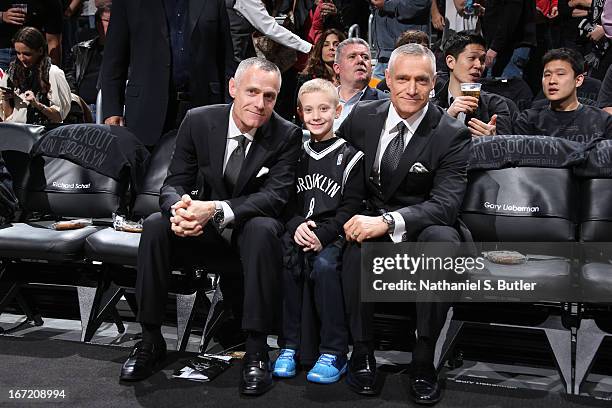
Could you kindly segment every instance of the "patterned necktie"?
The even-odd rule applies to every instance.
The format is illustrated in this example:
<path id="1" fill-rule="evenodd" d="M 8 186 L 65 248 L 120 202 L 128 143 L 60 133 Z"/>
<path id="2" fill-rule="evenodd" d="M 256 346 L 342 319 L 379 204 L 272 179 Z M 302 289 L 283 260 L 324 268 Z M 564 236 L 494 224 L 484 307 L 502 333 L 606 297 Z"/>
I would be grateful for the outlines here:
<path id="1" fill-rule="evenodd" d="M 238 144 L 231 154 L 226 165 L 224 176 L 224 181 L 228 190 L 231 194 L 233 191 L 239 176 L 241 168 L 245 159 L 246 144 L 247 140 L 244 135 L 239 135 L 234 138 L 238 143 Z"/>
<path id="2" fill-rule="evenodd" d="M 404 135 L 406 128 L 405 124 L 402 120 L 397 126 L 398 131 L 395 137 L 391 140 L 387 146 L 381 159 L 380 168 L 380 176 L 381 186 L 389 185 L 392 179 L 393 174 L 399 163 L 404 150 Z"/>

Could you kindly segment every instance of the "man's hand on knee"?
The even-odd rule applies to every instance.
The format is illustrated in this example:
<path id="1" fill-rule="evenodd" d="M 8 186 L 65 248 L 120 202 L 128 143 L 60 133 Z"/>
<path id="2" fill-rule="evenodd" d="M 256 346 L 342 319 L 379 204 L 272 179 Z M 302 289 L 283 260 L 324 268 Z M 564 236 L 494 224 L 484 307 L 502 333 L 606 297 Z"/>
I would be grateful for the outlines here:
<path id="1" fill-rule="evenodd" d="M 178 213 L 186 211 L 183 209 L 178 209 L 176 215 L 170 218 L 171 225 L 171 229 L 176 235 L 180 237 L 197 236 L 203 234 L 203 227 L 195 221 L 187 219 Z"/>
<path id="2" fill-rule="evenodd" d="M 194 227 L 199 226 L 194 220 L 194 215 L 189 210 L 190 205 L 192 204 L 192 198 L 186 194 L 182 196 L 180 201 L 171 206 L 173 216 L 170 218 L 171 226 L 171 230 L 178 236 L 182 237 L 200 235 L 202 229 L 201 227 L 197 229 Z"/>
<path id="3" fill-rule="evenodd" d="M 192 201 L 190 196 L 186 194 L 184 194 L 179 201 L 172 205 L 170 208 L 173 216 L 179 215 L 183 216 L 185 215 L 184 211 L 183 211 L 179 213 L 179 210 L 183 209 L 184 210 L 188 208 Z"/>
<path id="4" fill-rule="evenodd" d="M 216 209 L 214 201 L 205 201 L 193 200 L 187 209 L 186 214 L 184 217 L 186 221 L 193 222 L 193 224 L 184 224 L 187 226 L 192 226 L 195 228 L 196 225 L 203 227 L 210 221 L 214 214 Z"/>
<path id="5" fill-rule="evenodd" d="M 388 225 L 383 220 L 381 216 L 376 217 L 361 215 L 355 215 L 344 225 L 344 229 L 347 241 L 354 241 L 360 243 L 366 240 L 380 237 L 386 234 L 388 230 Z"/>
<path id="6" fill-rule="evenodd" d="M 203 227 L 207 224 L 214 214 L 215 210 L 215 204 L 211 201 L 206 201 L 192 200 L 188 195 L 184 195 L 181 200 L 171 207 L 175 210 L 173 217 L 170 218 L 172 231 L 178 236 L 182 237 L 195 236 L 200 236 L 203 232 Z"/>

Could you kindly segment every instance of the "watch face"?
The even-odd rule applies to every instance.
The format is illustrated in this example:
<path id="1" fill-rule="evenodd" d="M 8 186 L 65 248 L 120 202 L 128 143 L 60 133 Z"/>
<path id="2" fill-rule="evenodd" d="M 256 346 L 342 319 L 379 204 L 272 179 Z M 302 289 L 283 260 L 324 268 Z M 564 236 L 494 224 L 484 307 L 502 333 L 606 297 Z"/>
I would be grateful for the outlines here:
<path id="1" fill-rule="evenodd" d="M 223 222 L 224 216 L 223 212 L 222 211 L 218 211 L 214 214 L 213 218 L 215 222 L 215 223 L 220 224 Z"/>

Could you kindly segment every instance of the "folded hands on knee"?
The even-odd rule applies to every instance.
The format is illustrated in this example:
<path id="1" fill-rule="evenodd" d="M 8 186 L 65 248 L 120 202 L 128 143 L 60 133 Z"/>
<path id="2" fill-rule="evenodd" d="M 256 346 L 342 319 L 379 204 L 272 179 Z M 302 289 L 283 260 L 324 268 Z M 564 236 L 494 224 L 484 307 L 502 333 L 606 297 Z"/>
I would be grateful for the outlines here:
<path id="1" fill-rule="evenodd" d="M 182 237 L 197 236 L 202 235 L 204 227 L 212 217 L 215 211 L 215 204 L 211 201 L 206 201 L 192 200 L 190 196 L 186 194 L 170 208 L 175 211 L 170 219 L 172 231 L 178 236 Z"/>

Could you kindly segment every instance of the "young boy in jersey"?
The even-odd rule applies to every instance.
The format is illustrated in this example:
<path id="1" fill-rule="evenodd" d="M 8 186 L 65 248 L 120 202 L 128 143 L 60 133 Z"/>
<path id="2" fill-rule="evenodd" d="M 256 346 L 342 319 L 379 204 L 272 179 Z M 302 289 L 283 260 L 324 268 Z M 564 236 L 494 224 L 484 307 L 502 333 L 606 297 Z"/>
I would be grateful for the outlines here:
<path id="1" fill-rule="evenodd" d="M 347 368 L 348 337 L 339 267 L 341 256 L 343 225 L 361 209 L 365 191 L 362 152 L 358 151 L 333 133 L 333 123 L 341 111 L 337 90 L 330 82 L 322 79 L 314 79 L 305 83 L 298 92 L 298 112 L 311 137 L 304 145 L 304 149 L 298 163 L 296 175 L 296 193 L 287 227 L 283 289 L 284 287 L 282 334 L 279 339 L 281 351 L 275 363 L 273 374 L 278 377 L 291 377 L 295 375 L 299 357 L 303 289 L 305 279 L 310 279 L 313 287 L 314 301 L 320 322 L 320 333 L 319 358 L 306 377 L 309 381 L 317 383 L 332 383 L 338 381 Z"/>

